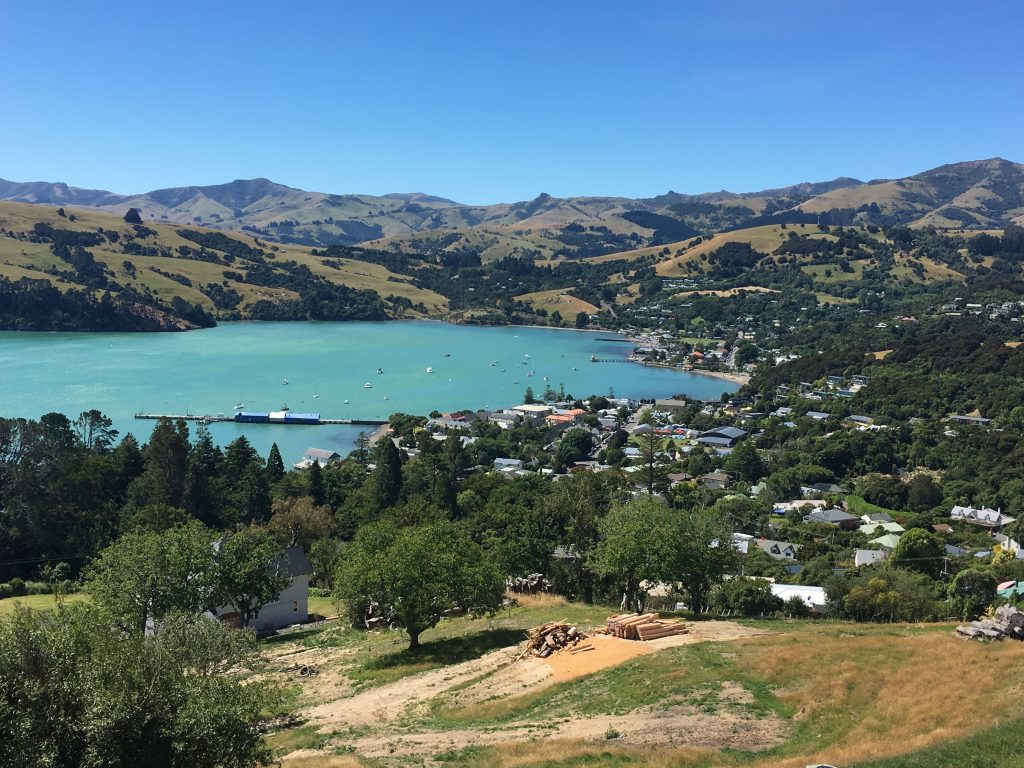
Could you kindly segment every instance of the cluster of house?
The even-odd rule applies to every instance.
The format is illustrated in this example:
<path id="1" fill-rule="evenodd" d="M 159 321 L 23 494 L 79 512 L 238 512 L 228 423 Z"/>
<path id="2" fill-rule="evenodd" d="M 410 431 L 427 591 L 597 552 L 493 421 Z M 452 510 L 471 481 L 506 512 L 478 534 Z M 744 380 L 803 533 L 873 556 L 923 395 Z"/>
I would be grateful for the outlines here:
<path id="1" fill-rule="evenodd" d="M 776 394 L 780 396 L 796 395 L 807 400 L 817 400 L 822 401 L 834 397 L 851 398 L 870 382 L 870 377 L 863 375 L 854 375 L 850 377 L 835 375 L 828 375 L 825 379 L 825 387 L 818 387 L 809 382 L 799 382 L 795 389 L 787 385 L 779 385 L 776 389 Z"/>
<path id="2" fill-rule="evenodd" d="M 966 302 L 959 296 L 951 302 L 940 306 L 940 312 L 951 317 L 987 315 L 990 320 L 1005 320 L 1011 322 L 1021 322 L 1021 316 L 1024 311 L 1024 301 L 989 302 L 985 304 Z"/>

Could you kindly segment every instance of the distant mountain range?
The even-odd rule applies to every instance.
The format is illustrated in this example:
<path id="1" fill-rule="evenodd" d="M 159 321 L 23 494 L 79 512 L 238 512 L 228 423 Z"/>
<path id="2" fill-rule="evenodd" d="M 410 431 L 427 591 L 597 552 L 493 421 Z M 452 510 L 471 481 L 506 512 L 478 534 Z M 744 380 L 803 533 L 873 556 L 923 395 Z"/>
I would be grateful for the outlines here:
<path id="1" fill-rule="evenodd" d="M 273 241 L 311 245 L 371 243 L 391 248 L 451 249 L 458 240 L 493 257 L 519 252 L 545 258 L 565 251 L 567 239 L 577 228 L 604 235 L 606 249 L 621 248 L 627 238 L 635 245 L 655 245 L 733 229 L 771 223 L 900 224 L 954 228 L 1001 228 L 1012 221 L 1024 222 L 1024 165 L 995 158 L 946 165 L 902 179 L 868 181 L 846 178 L 747 193 L 717 192 L 693 195 L 671 192 L 651 198 L 601 197 L 554 198 L 544 193 L 529 201 L 483 206 L 466 205 L 420 192 L 382 195 L 332 194 L 295 189 L 261 178 L 216 185 L 167 188 L 132 196 L 47 182 L 11 182 L 0 179 L 0 199 L 43 205 L 96 209 L 121 214 L 134 206 L 146 220 L 244 231 Z"/>

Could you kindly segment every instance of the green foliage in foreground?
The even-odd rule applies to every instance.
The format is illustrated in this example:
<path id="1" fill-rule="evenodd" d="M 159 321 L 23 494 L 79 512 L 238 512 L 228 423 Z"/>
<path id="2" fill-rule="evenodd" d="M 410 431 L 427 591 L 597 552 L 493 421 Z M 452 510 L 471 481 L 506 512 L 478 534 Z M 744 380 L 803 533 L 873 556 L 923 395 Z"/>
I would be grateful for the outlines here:
<path id="1" fill-rule="evenodd" d="M 88 603 L 41 612 L 18 608 L 0 624 L 0 764 L 10 768 L 33 767 L 153 766 L 157 768 L 212 766 L 235 768 L 268 764 L 269 756 L 258 727 L 261 713 L 270 702 L 270 689 L 227 674 L 229 670 L 254 665 L 258 652 L 252 635 L 197 616 L 171 614 L 154 634 L 122 631 L 101 609 Z"/>

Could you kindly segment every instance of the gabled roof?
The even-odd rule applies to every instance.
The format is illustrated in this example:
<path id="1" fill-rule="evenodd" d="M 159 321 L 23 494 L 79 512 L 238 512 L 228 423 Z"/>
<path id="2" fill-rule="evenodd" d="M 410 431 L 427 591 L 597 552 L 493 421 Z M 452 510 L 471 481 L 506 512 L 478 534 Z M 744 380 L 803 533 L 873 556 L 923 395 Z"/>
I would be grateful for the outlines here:
<path id="1" fill-rule="evenodd" d="M 280 561 L 284 567 L 284 575 L 291 577 L 305 575 L 309 575 L 313 573 L 313 568 L 301 547 L 295 546 L 285 550 Z"/>
<path id="2" fill-rule="evenodd" d="M 831 509 L 815 509 L 804 517 L 804 521 L 823 522 L 833 524 L 838 524 L 844 522 L 851 521 L 860 519 L 855 516 L 838 509 L 835 508 Z"/>
<path id="3" fill-rule="evenodd" d="M 699 438 L 714 437 L 721 437 L 736 440 L 748 435 L 745 430 L 732 426 L 723 426 L 702 432 Z"/>

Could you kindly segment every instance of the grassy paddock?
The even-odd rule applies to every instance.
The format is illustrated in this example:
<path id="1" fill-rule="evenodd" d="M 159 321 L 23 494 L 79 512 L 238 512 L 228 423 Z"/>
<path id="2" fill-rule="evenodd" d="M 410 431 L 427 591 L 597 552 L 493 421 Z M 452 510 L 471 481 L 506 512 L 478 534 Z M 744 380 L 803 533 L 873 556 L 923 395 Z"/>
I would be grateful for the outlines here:
<path id="1" fill-rule="evenodd" d="M 0 616 L 13 612 L 17 603 L 27 608 L 39 610 L 52 610 L 56 604 L 56 597 L 50 593 L 40 595 L 30 595 L 0 599 Z M 65 596 L 65 602 L 72 603 L 83 601 L 87 599 L 85 595 L 80 593 L 76 593 Z"/>

